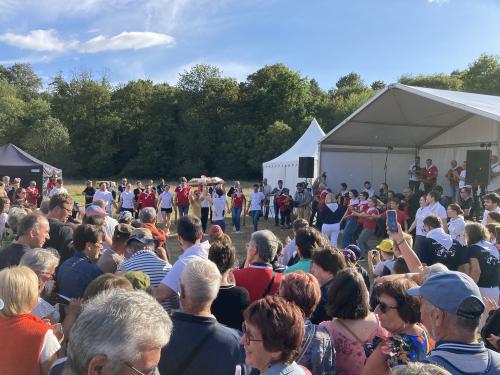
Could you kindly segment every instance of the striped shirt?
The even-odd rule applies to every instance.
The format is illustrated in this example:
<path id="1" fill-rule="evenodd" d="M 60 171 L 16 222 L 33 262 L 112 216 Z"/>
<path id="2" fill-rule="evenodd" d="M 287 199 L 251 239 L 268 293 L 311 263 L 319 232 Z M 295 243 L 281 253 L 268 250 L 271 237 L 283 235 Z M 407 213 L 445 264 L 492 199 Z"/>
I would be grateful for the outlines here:
<path id="1" fill-rule="evenodd" d="M 470 344 L 446 341 L 436 343 L 435 349 L 430 352 L 428 356 L 423 362 L 436 364 L 444 368 L 454 374 L 462 374 L 475 375 L 473 374 L 491 375 L 500 373 L 500 354 L 486 348 L 483 343 Z"/>
<path id="2" fill-rule="evenodd" d="M 163 279 L 168 273 L 172 267 L 168 262 L 161 259 L 153 252 L 146 250 L 139 250 L 128 258 L 118 267 L 118 271 L 141 271 L 148 275 L 150 279 L 151 288 L 157 287 Z M 179 308 L 179 300 L 177 295 L 174 295 L 162 303 L 162 306 L 169 312 L 170 312 Z"/>

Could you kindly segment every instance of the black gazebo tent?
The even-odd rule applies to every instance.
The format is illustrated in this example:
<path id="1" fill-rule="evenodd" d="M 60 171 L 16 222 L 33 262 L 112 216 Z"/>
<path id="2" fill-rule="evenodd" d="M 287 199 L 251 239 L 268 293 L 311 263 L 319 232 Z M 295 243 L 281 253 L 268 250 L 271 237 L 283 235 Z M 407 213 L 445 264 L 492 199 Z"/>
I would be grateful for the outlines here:
<path id="1" fill-rule="evenodd" d="M 30 180 L 35 180 L 40 190 L 43 188 L 43 182 L 55 173 L 59 176 L 63 175 L 61 169 L 59 169 L 39 160 L 13 144 L 9 143 L 0 147 L 0 176 L 8 176 L 12 179 L 17 177 L 21 178 L 21 185 L 27 187 Z"/>

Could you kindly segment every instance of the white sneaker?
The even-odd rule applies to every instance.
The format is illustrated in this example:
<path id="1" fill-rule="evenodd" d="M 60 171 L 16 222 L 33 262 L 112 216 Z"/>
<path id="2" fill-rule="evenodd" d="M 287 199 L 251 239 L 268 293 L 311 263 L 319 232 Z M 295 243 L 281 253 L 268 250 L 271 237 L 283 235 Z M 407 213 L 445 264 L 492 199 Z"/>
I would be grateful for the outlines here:
<path id="1" fill-rule="evenodd" d="M 239 231 L 235 231 L 232 233 L 236 234 L 240 234 L 243 232 Z"/>

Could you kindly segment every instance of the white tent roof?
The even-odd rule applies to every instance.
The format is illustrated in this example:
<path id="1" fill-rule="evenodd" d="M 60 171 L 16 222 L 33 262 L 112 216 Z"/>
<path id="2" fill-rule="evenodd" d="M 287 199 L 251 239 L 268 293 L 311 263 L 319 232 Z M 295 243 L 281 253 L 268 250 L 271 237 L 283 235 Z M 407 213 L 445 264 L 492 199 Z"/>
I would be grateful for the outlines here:
<path id="1" fill-rule="evenodd" d="M 421 147 L 442 134 L 476 116 L 487 118 L 494 121 L 500 122 L 500 97 L 494 96 L 452 91 L 416 87 L 399 84 L 391 84 L 381 91 L 321 139 L 321 145 L 341 145 L 375 147 L 385 147 L 389 146 L 407 148 Z"/>
<path id="2" fill-rule="evenodd" d="M 263 163 L 264 166 L 273 164 L 275 165 L 290 162 L 298 162 L 299 157 L 317 157 L 318 153 L 318 143 L 325 135 L 325 134 L 314 117 L 307 129 L 298 141 L 289 149 L 277 157 L 269 161 Z"/>

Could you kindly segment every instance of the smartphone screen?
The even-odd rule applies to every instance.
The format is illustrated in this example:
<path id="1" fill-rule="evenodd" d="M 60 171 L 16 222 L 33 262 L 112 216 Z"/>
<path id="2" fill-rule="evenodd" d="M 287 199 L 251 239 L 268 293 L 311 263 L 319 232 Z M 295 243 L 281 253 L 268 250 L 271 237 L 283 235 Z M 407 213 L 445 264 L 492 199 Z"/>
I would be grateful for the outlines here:
<path id="1" fill-rule="evenodd" d="M 496 226 L 495 229 L 496 239 L 496 243 L 499 244 L 500 244 L 500 226 Z"/>
<path id="2" fill-rule="evenodd" d="M 387 219 L 388 227 L 390 232 L 398 232 L 397 223 L 397 212 L 394 210 L 387 210 Z"/>

